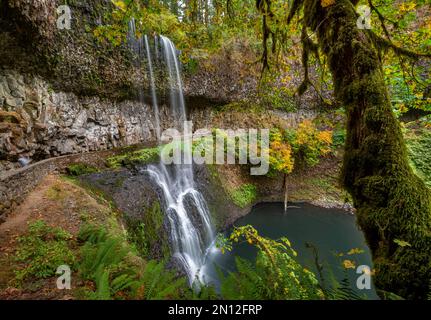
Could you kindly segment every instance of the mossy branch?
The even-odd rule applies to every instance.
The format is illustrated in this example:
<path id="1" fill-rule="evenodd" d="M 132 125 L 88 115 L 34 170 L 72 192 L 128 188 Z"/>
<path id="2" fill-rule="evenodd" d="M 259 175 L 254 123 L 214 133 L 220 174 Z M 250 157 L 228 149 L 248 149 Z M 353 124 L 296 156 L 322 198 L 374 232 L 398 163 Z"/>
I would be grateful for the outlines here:
<path id="1" fill-rule="evenodd" d="M 431 58 L 431 54 L 423 53 L 419 53 L 400 47 L 396 45 L 391 41 L 383 38 L 375 33 L 369 30 L 369 35 L 370 33 L 371 38 L 375 44 L 380 50 L 383 49 L 388 49 L 392 50 L 395 54 L 408 57 L 409 58 L 416 60 L 420 58 Z"/>
<path id="2" fill-rule="evenodd" d="M 385 22 L 386 21 L 390 21 L 394 26 L 398 26 L 397 25 L 396 23 L 389 20 L 385 17 L 384 17 L 373 3 L 372 0 L 368 0 L 368 3 L 372 11 L 374 11 L 377 15 L 380 22 L 383 30 L 389 41 L 391 38 L 390 34 L 386 27 Z"/>

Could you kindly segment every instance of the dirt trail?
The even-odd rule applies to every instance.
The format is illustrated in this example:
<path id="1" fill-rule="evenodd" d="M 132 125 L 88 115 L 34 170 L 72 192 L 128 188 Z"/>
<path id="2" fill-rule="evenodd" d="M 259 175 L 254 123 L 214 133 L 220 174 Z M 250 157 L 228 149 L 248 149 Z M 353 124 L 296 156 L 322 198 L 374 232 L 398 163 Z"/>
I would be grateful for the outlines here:
<path id="1" fill-rule="evenodd" d="M 22 204 L 11 214 L 3 224 L 0 224 L 0 248 L 2 248 L 4 241 L 12 238 L 25 232 L 28 222 L 42 219 L 50 225 L 60 227 L 75 235 L 78 231 L 82 215 L 86 215 L 93 216 L 94 214 L 98 215 L 105 212 L 106 208 L 98 203 L 95 199 L 88 195 L 85 190 L 63 179 L 56 175 L 47 175 L 42 181 L 26 198 Z"/>
<path id="2" fill-rule="evenodd" d="M 83 219 L 100 220 L 107 216 L 109 212 L 109 208 L 101 204 L 87 193 L 84 189 L 56 175 L 48 175 L 42 181 L 26 198 L 22 204 L 11 214 L 9 215 L 4 223 L 0 225 L 0 299 L 64 299 L 70 298 L 66 292 L 59 292 L 59 290 L 54 290 L 55 286 L 53 279 L 49 279 L 42 281 L 34 292 L 27 289 L 23 290 L 9 287 L 10 280 L 14 277 L 14 267 L 10 258 L 16 249 L 16 240 L 26 233 L 29 222 L 37 220 L 43 220 L 49 225 L 62 228 L 67 231 L 76 236 Z"/>
<path id="3" fill-rule="evenodd" d="M 28 221 L 33 220 L 40 219 L 42 215 L 42 204 L 46 204 L 47 197 L 46 196 L 47 190 L 54 184 L 57 179 L 57 177 L 51 175 L 46 177 L 36 189 L 28 195 L 24 202 L 11 214 L 3 224 L 0 224 L 0 239 L 1 247 L 3 250 L 4 240 L 25 232 Z"/>

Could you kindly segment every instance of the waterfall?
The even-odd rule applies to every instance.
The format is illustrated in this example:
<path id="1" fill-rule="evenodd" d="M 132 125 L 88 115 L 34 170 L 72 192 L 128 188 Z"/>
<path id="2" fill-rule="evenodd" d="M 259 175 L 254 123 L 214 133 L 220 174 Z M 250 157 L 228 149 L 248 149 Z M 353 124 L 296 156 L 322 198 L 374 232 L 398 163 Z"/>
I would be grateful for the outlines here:
<path id="1" fill-rule="evenodd" d="M 182 83 L 180 69 L 175 47 L 171 40 L 161 35 L 161 41 L 164 53 L 164 57 L 167 67 L 169 75 L 170 93 L 170 97 L 171 107 L 173 112 L 177 119 L 182 123 L 186 120 L 185 102 L 184 100 Z"/>
<path id="2" fill-rule="evenodd" d="M 207 204 L 203 196 L 196 188 L 193 176 L 193 165 L 189 164 L 175 165 L 166 165 L 161 162 L 156 165 L 148 165 L 145 170 L 161 190 L 163 198 L 162 204 L 166 214 L 169 227 L 173 256 L 180 264 L 187 274 L 191 286 L 197 278 L 204 283 L 208 281 L 205 277 L 205 260 L 208 249 L 214 241 L 214 230 Z M 185 102 L 181 77 L 180 64 L 177 55 L 177 51 L 171 40 L 163 36 L 155 37 L 155 52 L 156 58 L 161 58 L 167 70 L 169 89 L 169 101 L 172 118 L 180 122 L 172 125 L 178 129 L 182 129 L 183 122 L 187 120 Z M 139 56 L 143 55 L 142 43 L 144 43 L 151 89 L 151 94 L 158 140 L 160 141 L 160 117 L 151 52 L 147 35 L 140 39 L 136 39 L 134 20 L 130 24 L 130 32 L 129 39 L 132 48 Z"/>
<path id="3" fill-rule="evenodd" d="M 160 129 L 161 131 L 160 124 L 160 116 L 156 92 L 155 82 L 153 70 L 152 61 L 149 44 L 147 35 L 144 36 L 145 42 L 145 46 L 146 50 L 148 67 L 150 76 L 150 83 L 152 102 L 154 110 L 156 130 L 157 139 L 159 142 L 161 134 Z"/>

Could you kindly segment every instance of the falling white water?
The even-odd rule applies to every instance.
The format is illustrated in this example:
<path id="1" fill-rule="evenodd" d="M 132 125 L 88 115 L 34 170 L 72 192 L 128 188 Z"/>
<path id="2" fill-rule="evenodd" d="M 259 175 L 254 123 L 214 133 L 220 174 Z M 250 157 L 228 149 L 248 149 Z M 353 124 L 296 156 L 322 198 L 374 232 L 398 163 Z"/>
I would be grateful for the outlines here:
<path id="1" fill-rule="evenodd" d="M 186 119 L 185 103 L 183 93 L 183 89 L 180 70 L 179 67 L 179 62 L 177 56 L 175 47 L 171 40 L 161 35 L 161 42 L 163 49 L 165 62 L 167 66 L 169 75 L 170 93 L 171 108 L 173 112 L 177 119 L 179 119 L 180 123 L 183 123 Z"/>
<path id="2" fill-rule="evenodd" d="M 169 224 L 173 255 L 183 267 L 188 277 L 191 286 L 197 278 L 204 284 L 207 280 L 205 276 L 205 262 L 207 254 L 214 241 L 214 231 L 206 201 L 200 192 L 196 189 L 193 177 L 193 165 L 174 165 L 166 166 L 162 162 L 157 165 L 149 165 L 146 169 L 152 179 L 161 189 L 163 196 L 165 210 Z M 161 35 L 160 42 L 155 38 L 155 47 L 156 57 L 160 55 L 167 69 L 170 92 L 170 105 L 173 118 L 179 121 L 171 126 L 181 130 L 183 122 L 187 120 L 180 69 L 180 63 L 177 57 L 177 51 L 171 40 Z M 144 41 L 151 88 L 151 93 L 157 128 L 157 136 L 160 141 L 160 119 L 153 68 L 153 63 L 148 38 L 144 35 Z M 132 19 L 130 28 L 132 45 L 132 49 L 142 50 L 142 40 L 138 40 L 134 37 L 135 25 Z M 158 45 L 162 46 L 159 52 Z"/>
<path id="3" fill-rule="evenodd" d="M 151 54 L 147 35 L 144 36 L 145 42 L 146 53 L 147 55 L 148 66 L 150 77 L 150 82 L 151 92 L 152 102 L 154 110 L 155 120 L 156 130 L 157 140 L 159 141 L 161 136 L 160 119 L 159 107 L 158 106 L 156 91 L 154 75 L 153 70 Z"/>

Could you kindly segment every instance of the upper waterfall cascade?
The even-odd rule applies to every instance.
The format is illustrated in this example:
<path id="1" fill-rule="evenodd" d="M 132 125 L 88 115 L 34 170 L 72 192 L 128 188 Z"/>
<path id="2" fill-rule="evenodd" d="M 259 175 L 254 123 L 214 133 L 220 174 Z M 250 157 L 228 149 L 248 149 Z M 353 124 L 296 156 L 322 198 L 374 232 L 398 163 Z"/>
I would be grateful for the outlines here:
<path id="1" fill-rule="evenodd" d="M 173 256 L 180 262 L 187 274 L 191 286 L 196 279 L 205 284 L 208 280 L 205 276 L 205 262 L 207 253 L 213 242 L 215 237 L 208 206 L 203 196 L 196 188 L 193 176 L 193 165 L 166 165 L 162 161 L 158 164 L 147 166 L 146 171 L 162 191 L 163 203 L 169 224 Z M 154 36 L 154 49 L 150 48 L 150 42 L 147 35 L 140 38 L 136 37 L 134 19 L 130 23 L 129 43 L 132 49 L 139 57 L 146 58 L 150 82 L 151 96 L 154 113 L 156 133 L 160 143 L 161 133 L 159 107 L 153 66 L 160 59 L 167 72 L 167 80 L 170 88 L 169 97 L 170 112 L 176 123 L 171 124 L 173 128 L 179 129 L 187 119 L 185 102 L 181 77 L 181 67 L 174 44 L 169 38 L 162 36 Z M 144 97 L 141 91 L 140 97 Z M 153 59 L 152 50 L 155 57 Z"/>

